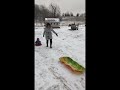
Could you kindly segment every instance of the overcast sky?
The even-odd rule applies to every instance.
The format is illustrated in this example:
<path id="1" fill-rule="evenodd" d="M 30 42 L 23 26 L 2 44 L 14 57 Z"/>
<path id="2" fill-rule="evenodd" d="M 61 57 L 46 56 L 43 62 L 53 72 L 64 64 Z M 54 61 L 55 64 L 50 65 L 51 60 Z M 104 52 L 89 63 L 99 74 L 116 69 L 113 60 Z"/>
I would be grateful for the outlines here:
<path id="1" fill-rule="evenodd" d="M 60 9 L 61 9 L 61 13 L 63 13 L 69 11 L 70 13 L 70 11 L 74 13 L 74 14 L 79 13 L 81 13 L 85 12 L 85 0 L 35 0 L 35 4 L 41 5 L 41 4 L 46 6 L 47 7 L 48 7 L 50 3 L 57 3 L 55 4 L 59 5 Z"/>

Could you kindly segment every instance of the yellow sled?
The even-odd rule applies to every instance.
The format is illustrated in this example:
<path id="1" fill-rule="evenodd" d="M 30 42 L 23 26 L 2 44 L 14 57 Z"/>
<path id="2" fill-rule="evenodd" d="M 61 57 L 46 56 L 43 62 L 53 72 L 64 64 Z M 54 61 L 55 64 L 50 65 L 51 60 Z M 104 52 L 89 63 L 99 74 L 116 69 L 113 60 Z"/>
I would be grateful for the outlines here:
<path id="1" fill-rule="evenodd" d="M 59 60 L 60 58 L 60 62 L 61 62 L 70 67 L 71 67 L 72 70 L 75 71 L 83 73 L 85 69 L 84 67 L 80 65 L 69 57 L 60 57 Z"/>

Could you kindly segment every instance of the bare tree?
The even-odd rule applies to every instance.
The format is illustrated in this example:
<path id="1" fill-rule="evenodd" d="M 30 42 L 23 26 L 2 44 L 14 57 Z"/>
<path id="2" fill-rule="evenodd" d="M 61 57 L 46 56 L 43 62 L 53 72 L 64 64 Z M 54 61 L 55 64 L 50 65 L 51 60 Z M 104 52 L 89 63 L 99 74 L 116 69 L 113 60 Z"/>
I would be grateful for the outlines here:
<path id="1" fill-rule="evenodd" d="M 50 14 L 50 12 L 48 8 L 45 7 L 47 6 L 41 5 L 36 5 L 35 3 L 35 10 L 34 15 L 35 19 L 34 17 L 36 23 L 41 23 L 42 24 L 44 20 L 44 18 L 49 16 Z"/>
<path id="2" fill-rule="evenodd" d="M 71 13 L 67 12 L 66 11 L 65 16 L 71 16 Z"/>
<path id="3" fill-rule="evenodd" d="M 60 16 L 60 9 L 58 5 L 56 4 L 51 3 L 49 7 L 50 7 L 50 11 L 52 12 L 52 17 L 55 17 L 53 18 L 58 17 Z"/>
<path id="4" fill-rule="evenodd" d="M 40 16 L 42 21 L 44 21 L 44 18 L 47 16 L 48 12 L 47 8 L 43 5 L 40 5 L 41 15 L 42 16 Z"/>
<path id="5" fill-rule="evenodd" d="M 73 16 L 73 13 L 71 11 L 70 16 Z"/>
<path id="6" fill-rule="evenodd" d="M 80 14 L 78 13 L 76 14 L 77 18 Z"/>
<path id="7" fill-rule="evenodd" d="M 34 14 L 34 18 L 36 23 L 40 23 L 44 22 L 45 18 L 52 18 L 56 17 L 60 18 L 60 10 L 59 6 L 58 6 L 55 4 L 50 4 L 50 8 L 45 7 L 47 6 L 41 5 L 36 5 L 35 3 L 35 8 L 34 12 L 35 10 Z"/>
<path id="8" fill-rule="evenodd" d="M 40 13 L 40 10 L 38 5 L 35 5 L 34 17 L 36 18 L 34 18 L 36 22 L 38 21 Z"/>
<path id="9" fill-rule="evenodd" d="M 85 13 L 84 13 L 80 15 L 80 20 L 84 22 L 85 22 Z"/>

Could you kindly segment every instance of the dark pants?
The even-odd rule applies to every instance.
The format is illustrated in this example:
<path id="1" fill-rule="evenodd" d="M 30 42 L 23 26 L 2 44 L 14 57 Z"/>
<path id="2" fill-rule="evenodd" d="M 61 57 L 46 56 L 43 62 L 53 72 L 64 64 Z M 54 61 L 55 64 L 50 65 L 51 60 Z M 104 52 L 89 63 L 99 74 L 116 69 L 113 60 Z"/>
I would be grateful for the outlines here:
<path id="1" fill-rule="evenodd" d="M 52 47 L 52 39 L 50 39 L 50 47 Z M 48 48 L 48 44 L 49 40 L 46 41 L 47 46 Z"/>

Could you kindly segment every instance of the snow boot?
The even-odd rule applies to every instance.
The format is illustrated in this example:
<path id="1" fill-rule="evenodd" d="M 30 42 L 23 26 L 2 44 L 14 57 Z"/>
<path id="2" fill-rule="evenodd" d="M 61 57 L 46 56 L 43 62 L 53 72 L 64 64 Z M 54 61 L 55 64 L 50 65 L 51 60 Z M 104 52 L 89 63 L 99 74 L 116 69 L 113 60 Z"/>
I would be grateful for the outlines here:
<path id="1" fill-rule="evenodd" d="M 50 39 L 50 48 L 52 48 L 52 39 Z"/>
<path id="2" fill-rule="evenodd" d="M 46 42 L 47 46 L 45 47 L 48 47 L 48 39 Z"/>

